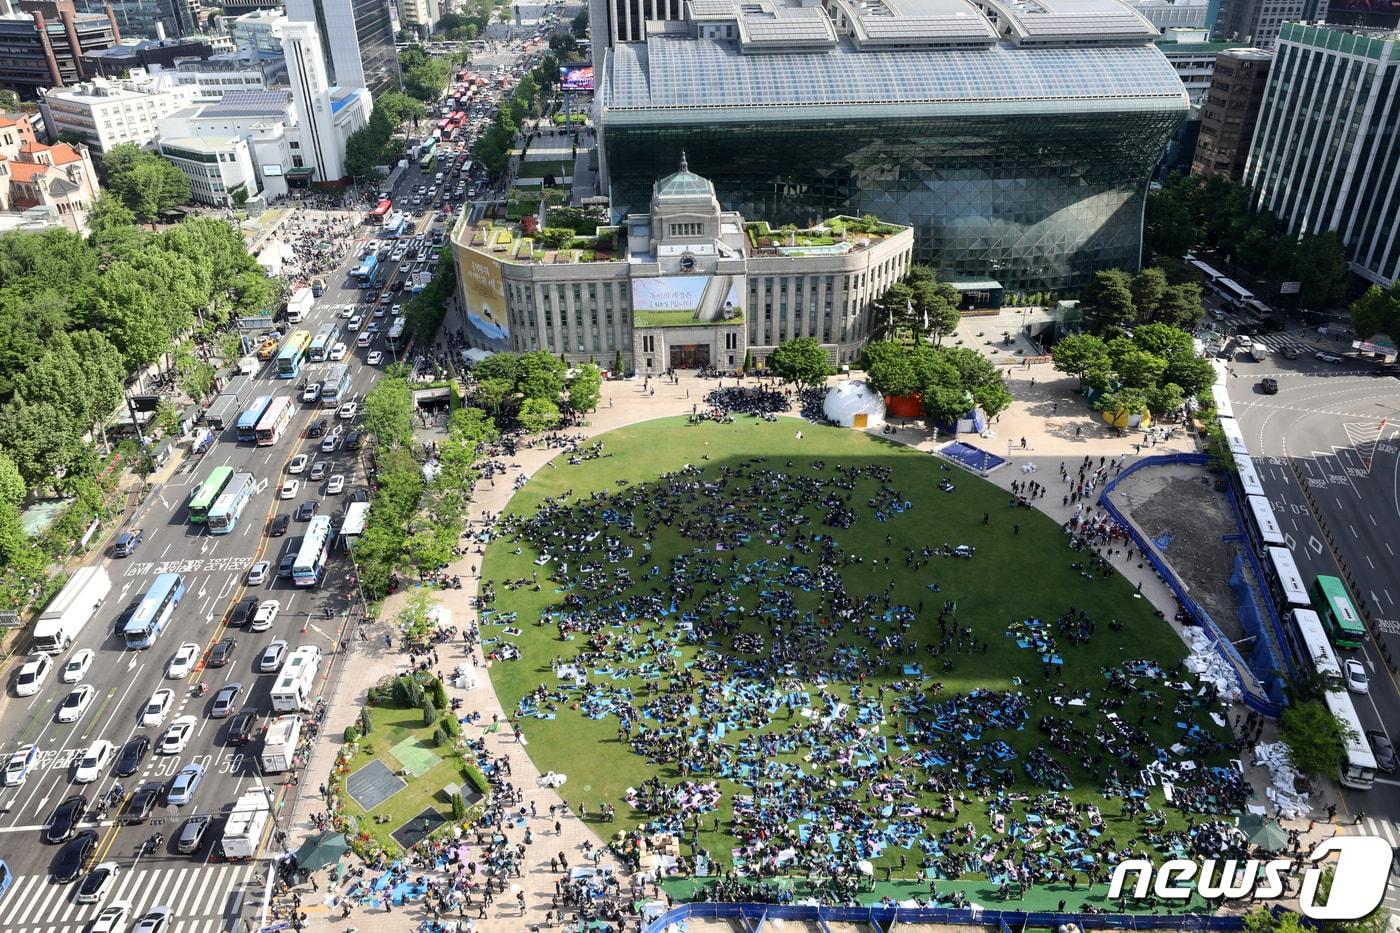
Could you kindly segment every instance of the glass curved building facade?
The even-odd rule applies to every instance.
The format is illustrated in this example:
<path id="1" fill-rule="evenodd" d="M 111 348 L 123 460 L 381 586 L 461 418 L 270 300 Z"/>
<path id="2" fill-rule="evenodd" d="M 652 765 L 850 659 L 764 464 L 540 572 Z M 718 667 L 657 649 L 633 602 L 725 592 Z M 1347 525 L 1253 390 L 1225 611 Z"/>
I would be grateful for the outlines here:
<path id="1" fill-rule="evenodd" d="M 799 224 L 836 213 L 875 215 L 915 229 L 916 257 L 949 277 L 993 278 L 1013 290 L 1069 289 L 1084 285 L 1099 269 L 1139 265 L 1145 193 L 1151 170 L 1190 105 L 1171 63 L 1150 43 L 1156 29 L 1118 0 L 1061 0 L 1057 3 L 948 0 L 906 0 L 898 4 L 829 0 L 825 7 L 787 7 L 764 0 L 732 11 L 737 28 L 726 33 L 728 0 L 690 0 L 694 20 L 684 35 L 672 23 L 643 42 L 617 44 L 606 55 L 598 102 L 602 163 L 615 211 L 645 204 L 654 180 L 684 154 L 713 181 L 725 208 Z M 744 27 L 754 8 L 763 13 L 758 31 Z M 777 29 L 789 18 L 799 28 Z"/>

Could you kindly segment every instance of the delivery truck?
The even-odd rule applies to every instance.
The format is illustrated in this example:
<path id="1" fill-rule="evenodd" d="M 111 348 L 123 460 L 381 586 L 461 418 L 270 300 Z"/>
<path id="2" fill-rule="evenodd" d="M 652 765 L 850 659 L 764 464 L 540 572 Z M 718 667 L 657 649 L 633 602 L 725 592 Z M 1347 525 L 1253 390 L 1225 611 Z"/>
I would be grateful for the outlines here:
<path id="1" fill-rule="evenodd" d="M 110 592 L 113 582 L 104 566 L 89 566 L 75 571 L 68 582 L 43 611 L 36 621 L 33 639 L 35 651 L 56 655 L 66 650 L 83 627 L 95 614 Z"/>

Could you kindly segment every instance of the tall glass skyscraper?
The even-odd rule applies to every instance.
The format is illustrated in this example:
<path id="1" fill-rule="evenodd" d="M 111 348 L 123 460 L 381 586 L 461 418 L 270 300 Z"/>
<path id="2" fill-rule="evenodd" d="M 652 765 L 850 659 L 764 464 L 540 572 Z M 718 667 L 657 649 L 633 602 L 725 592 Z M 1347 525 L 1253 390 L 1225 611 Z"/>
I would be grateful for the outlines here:
<path id="1" fill-rule="evenodd" d="M 383 93 L 397 89 L 400 79 L 389 0 L 286 0 L 286 15 L 293 21 L 315 23 L 321 36 L 325 57 L 330 66 L 334 83 L 344 88 L 365 87 L 376 99 Z"/>
<path id="2" fill-rule="evenodd" d="M 1395 35 L 1363 35 L 1332 28 L 1287 24 L 1283 25 L 1245 171 L 1245 181 L 1254 193 L 1256 206 L 1274 213 L 1292 234 L 1307 235 L 1336 230 L 1346 248 L 1353 272 L 1386 287 L 1400 280 L 1400 186 L 1395 169 L 1400 152 L 1400 41 Z"/>
<path id="3" fill-rule="evenodd" d="M 710 176 L 726 209 L 800 224 L 837 213 L 870 214 L 916 228 L 916 256 L 951 278 L 993 278 L 1015 290 L 1064 289 L 1084 285 L 1099 268 L 1138 266 L 1147 180 L 1168 138 L 1188 112 L 1187 95 L 1173 68 L 1152 42 L 1158 33 L 1138 12 L 1115 0 L 827 0 L 824 8 L 762 0 L 690 0 L 690 21 L 653 31 L 644 42 L 618 42 L 608 53 L 598 96 L 603 166 L 616 211 L 645 205 L 650 183 L 685 153 Z"/>

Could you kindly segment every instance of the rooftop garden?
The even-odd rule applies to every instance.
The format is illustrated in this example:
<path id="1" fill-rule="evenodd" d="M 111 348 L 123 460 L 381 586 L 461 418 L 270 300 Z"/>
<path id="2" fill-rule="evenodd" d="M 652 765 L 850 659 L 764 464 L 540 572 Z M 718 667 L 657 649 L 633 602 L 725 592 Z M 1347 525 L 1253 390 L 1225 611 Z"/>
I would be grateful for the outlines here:
<path id="1" fill-rule="evenodd" d="M 590 233 L 582 233 L 565 226 L 540 227 L 534 214 L 530 214 L 515 222 L 487 221 L 464 231 L 464 238 L 471 247 L 493 254 L 496 258 L 518 262 L 565 263 L 605 262 L 621 259 L 623 248 L 621 227 L 597 226 Z"/>
<path id="2" fill-rule="evenodd" d="M 852 249 L 861 248 L 861 240 L 873 242 L 898 233 L 906 228 L 897 225 L 884 223 L 870 214 L 860 218 L 838 215 L 809 228 L 801 228 L 791 224 L 775 229 L 764 220 L 744 224 L 751 248 L 757 251 L 775 251 L 783 249 L 820 248 L 849 244 Z"/>

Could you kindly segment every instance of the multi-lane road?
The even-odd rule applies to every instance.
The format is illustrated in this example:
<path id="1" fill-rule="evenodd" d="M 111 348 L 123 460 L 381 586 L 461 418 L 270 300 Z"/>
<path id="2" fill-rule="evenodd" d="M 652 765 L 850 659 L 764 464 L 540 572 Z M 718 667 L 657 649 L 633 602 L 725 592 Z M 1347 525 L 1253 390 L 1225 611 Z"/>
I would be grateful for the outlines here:
<path id="1" fill-rule="evenodd" d="M 1400 741 L 1400 689 L 1392 670 L 1400 665 L 1400 467 L 1400 381 L 1377 375 L 1376 367 L 1349 359 L 1337 364 L 1316 359 L 1309 353 L 1292 362 L 1274 353 L 1257 364 L 1241 357 L 1231 364 L 1230 401 L 1272 505 L 1306 582 L 1321 574 L 1342 575 L 1359 606 L 1374 620 L 1376 638 L 1356 652 L 1370 673 L 1370 692 L 1354 704 L 1365 729 L 1380 729 Z M 1370 792 L 1346 791 L 1348 807 L 1391 822 L 1400 820 L 1400 775 L 1381 774 Z M 1341 345 L 1307 329 L 1272 337 L 1309 348 L 1337 353 Z M 1265 394 L 1260 383 L 1267 377 L 1278 381 L 1278 394 Z M 1387 651 L 1393 661 L 1388 666 L 1381 651 Z"/>
<path id="2" fill-rule="evenodd" d="M 256 672 L 257 656 L 273 639 L 318 647 L 326 654 L 319 689 L 333 673 L 342 629 L 359 616 L 345 556 L 336 551 L 322 587 L 307 590 L 277 577 L 275 567 L 284 542 L 304 531 L 307 524 L 293 520 L 285 538 L 268 537 L 271 521 L 308 499 L 320 499 L 320 514 L 336 514 L 355 489 L 367 486 L 357 452 L 321 453 L 319 439 L 307 437 L 309 424 L 324 417 L 337 424 L 336 410 L 300 401 L 298 379 L 276 379 L 271 362 L 255 376 L 253 393 L 295 397 L 295 415 L 280 443 L 263 447 L 238 442 L 232 424 L 204 455 L 189 456 L 122 526 L 144 530 L 144 541 L 132 556 L 117 559 L 108 549 L 92 560 L 104 563 L 114 583 L 110 596 L 65 652 L 55 657 L 55 669 L 35 696 L 16 697 L 12 685 L 19 660 L 9 666 L 6 695 L 0 701 L 0 759 L 26 743 L 39 747 L 38 764 L 21 787 L 0 788 L 0 854 L 14 874 L 13 886 L 0 903 L 0 928 L 13 933 L 78 933 L 95 917 L 101 906 L 75 903 L 76 884 L 59 885 L 50 874 L 60 846 L 43 845 L 40 835 L 56 806 L 73 794 L 83 794 L 93 805 L 121 781 L 128 796 L 145 785 L 167 788 L 172 776 L 189 763 L 204 764 L 206 774 L 191 803 L 171 807 L 163 794 L 147 821 L 129 823 L 122 806 L 100 820 L 85 819 L 78 828 L 99 833 L 92 864 L 110 860 L 120 865 L 117 881 L 103 902 L 128 901 L 135 917 L 157 905 L 169 906 L 175 914 L 167 933 L 206 933 L 234 929 L 240 910 L 264 897 L 256 876 L 267 866 L 256 862 L 221 862 L 214 853 L 225 815 L 239 796 L 260 786 L 277 801 L 285 775 L 260 776 L 257 760 L 261 738 L 239 747 L 227 744 L 228 719 L 210 719 L 211 704 L 220 688 L 233 682 L 244 685 L 237 709 L 257 710 L 265 724 L 272 715 L 269 692 L 276 675 Z M 118 780 L 109 766 L 98 782 L 75 784 L 75 761 L 95 740 L 107 739 L 119 748 L 139 733 L 156 741 L 177 716 L 195 716 L 195 733 L 180 755 L 147 754 L 136 774 Z M 254 475 L 261 482 L 233 533 L 217 537 L 187 519 L 187 499 L 213 468 L 225 465 Z M 149 650 L 129 650 L 114 629 L 119 616 L 146 591 L 158 573 L 181 573 L 188 588 L 168 627 Z M 356 248 L 338 271 L 327 278 L 328 290 L 299 328 L 312 330 L 333 319 L 345 325 L 337 310 L 362 298 L 347 275 L 375 231 L 363 226 Z M 57 723 L 54 712 L 75 685 L 60 683 L 56 672 L 80 649 L 92 649 L 97 657 L 83 681 L 98 691 L 84 715 L 73 723 Z M 344 493 L 333 496 L 303 473 L 300 493 L 291 501 L 278 498 L 289 460 L 301 452 L 347 478 Z M 227 636 L 237 644 L 231 664 L 204 668 L 177 680 L 166 675 L 169 659 L 182 643 L 196 642 L 204 653 Z M 233 606 L 248 596 L 281 601 L 272 629 L 257 634 L 227 624 Z M 386 352 L 382 338 L 356 349 L 356 333 L 346 333 L 353 382 L 348 396 L 364 398 L 378 372 L 364 361 L 371 351 Z M 185 819 L 198 813 L 216 816 L 202 851 L 193 856 L 176 854 L 174 842 Z M 140 712 L 154 692 L 165 687 L 175 692 L 174 705 L 158 728 L 141 728 Z M 271 560 L 274 568 L 266 585 L 247 586 L 247 569 L 259 560 Z M 155 853 L 143 854 L 143 845 L 154 832 L 164 833 L 166 843 Z M 263 848 L 264 857 L 279 853 L 273 821 Z M 420 182 L 415 169 L 400 184 L 403 192 Z M 416 219 L 417 231 L 429 230 L 433 214 Z M 202 680 L 209 688 L 201 697 L 194 688 Z M 391 265 L 389 283 L 400 271 Z"/>

